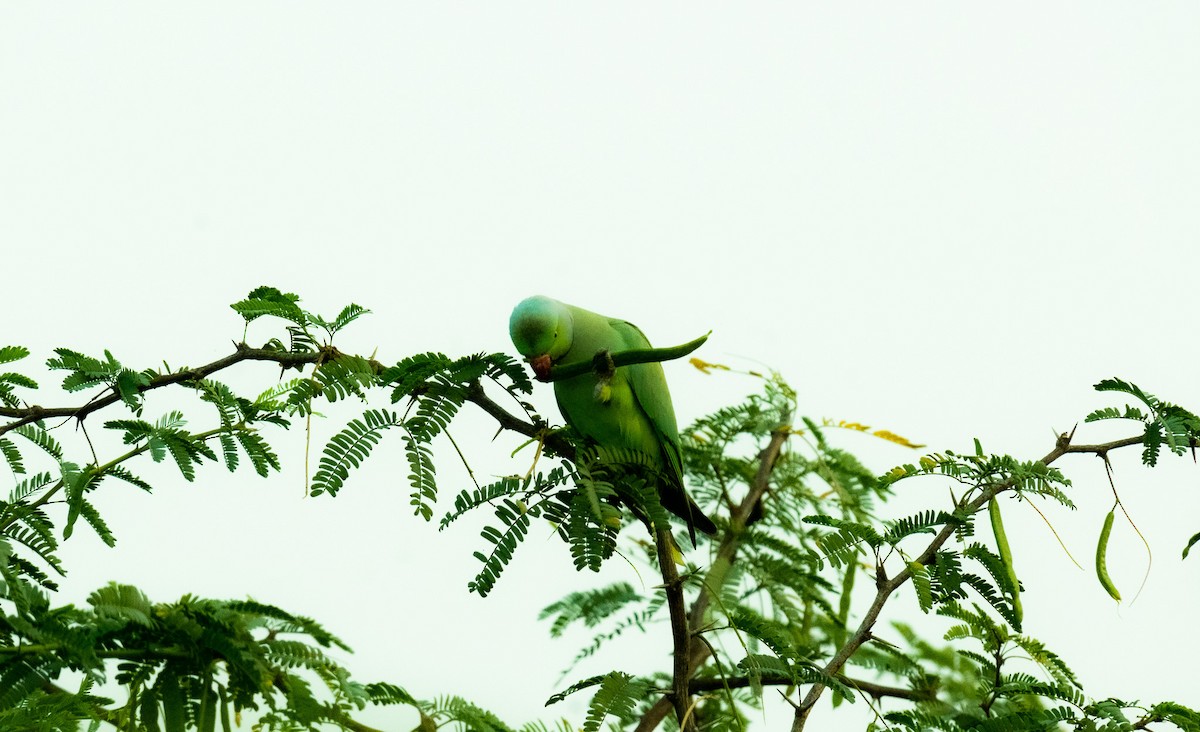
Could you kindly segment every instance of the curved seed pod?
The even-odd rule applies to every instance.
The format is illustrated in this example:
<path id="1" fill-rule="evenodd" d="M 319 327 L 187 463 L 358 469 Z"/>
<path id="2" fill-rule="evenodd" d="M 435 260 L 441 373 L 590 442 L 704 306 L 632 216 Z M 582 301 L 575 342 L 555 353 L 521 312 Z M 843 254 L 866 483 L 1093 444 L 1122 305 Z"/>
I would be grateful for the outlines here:
<path id="1" fill-rule="evenodd" d="M 1119 602 L 1121 597 L 1110 576 L 1107 569 L 1106 557 L 1107 547 L 1115 517 L 1115 506 L 1107 515 L 1103 524 L 1098 543 L 1096 554 L 1096 572 L 1101 585 L 1112 598 Z"/>
<path id="2" fill-rule="evenodd" d="M 1010 547 L 1005 531 L 998 501 L 994 496 L 989 503 L 989 516 L 997 544 L 999 555 L 1008 573 L 1012 588 L 1012 604 L 1017 627 L 1019 626 L 1023 617 L 1023 610 L 1020 598 L 1020 585 L 1016 574 Z"/>

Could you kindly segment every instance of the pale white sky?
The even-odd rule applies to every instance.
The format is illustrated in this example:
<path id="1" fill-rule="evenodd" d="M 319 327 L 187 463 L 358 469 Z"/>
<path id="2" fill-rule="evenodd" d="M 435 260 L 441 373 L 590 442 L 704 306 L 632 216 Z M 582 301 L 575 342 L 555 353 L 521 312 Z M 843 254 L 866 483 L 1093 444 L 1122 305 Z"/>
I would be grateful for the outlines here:
<path id="1" fill-rule="evenodd" d="M 0 239 L 7 343 L 28 345 L 41 361 L 58 345 L 95 353 L 106 346 L 132 367 L 204 362 L 228 353 L 241 321 L 226 305 L 264 282 L 302 294 L 308 307 L 330 314 L 352 300 L 376 311 L 340 344 L 393 361 L 413 352 L 508 350 L 506 319 L 514 303 L 536 292 L 637 322 L 656 343 L 678 343 L 713 329 L 705 359 L 781 370 L 799 390 L 804 413 L 883 426 L 939 449 L 966 449 L 976 435 L 988 449 L 1034 459 L 1092 408 L 1117 403 L 1090 391 L 1096 380 L 1117 374 L 1184 406 L 1200 407 L 1192 303 L 1200 232 L 1200 8 L 1193 3 L 960 5 L 428 3 L 276 3 L 0 5 Z M 422 696 L 458 691 L 516 723 L 536 717 L 584 635 L 551 644 L 535 612 L 562 593 L 597 581 L 638 580 L 618 561 L 599 577 L 577 576 L 557 543 L 532 541 L 486 601 L 466 593 L 480 539 L 469 526 L 441 535 L 410 515 L 398 442 L 333 499 L 301 500 L 302 434 L 286 435 L 287 473 L 268 482 L 211 468 L 192 486 L 164 469 L 153 497 L 108 485 L 98 499 L 121 543 L 110 551 L 84 533 L 66 544 L 66 602 L 109 580 L 134 582 L 162 601 L 189 591 L 223 597 L 253 596 L 319 618 L 358 650 L 348 664 L 363 680 L 389 679 Z M 1095 536 L 1112 499 L 1096 459 L 1065 460 L 1080 511 L 1051 516 L 1089 572 L 1074 570 L 1036 516 L 1014 504 L 1006 516 L 1026 594 L 1027 628 L 1077 668 L 1093 695 L 1200 703 L 1193 686 L 1197 639 L 1178 628 L 1200 599 L 1200 559 L 1179 562 L 1181 544 L 1200 527 L 1200 469 L 1181 459 L 1150 473 L 1130 454 L 1116 458 L 1118 488 L 1155 550 L 1154 570 L 1138 604 L 1114 608 L 1090 573 Z M 752 384 L 669 369 L 681 422 L 744 395 Z M 1115 581 L 1132 596 L 1145 562 L 1133 531 L 1118 524 L 1109 555 Z M 514 471 L 481 418 L 455 436 L 479 455 L 482 475 Z M 668 648 L 665 631 L 657 646 L 622 645 L 638 659 L 608 657 L 577 672 L 648 669 Z M 912 454 L 846 434 L 880 471 Z M 945 489 L 913 483 L 909 506 L 933 506 Z M 448 455 L 441 465 L 446 498 L 467 483 Z M 387 729 L 412 726 L 392 709 L 363 718 Z M 275 374 L 263 366 L 237 383 L 265 385 Z M 898 597 L 889 618 L 912 618 L 913 603 Z M 763 729 L 787 725 L 787 708 L 770 712 Z M 318 441 L 340 425 L 331 420 L 317 425 Z M 1118 434 L 1081 427 L 1087 440 Z"/>

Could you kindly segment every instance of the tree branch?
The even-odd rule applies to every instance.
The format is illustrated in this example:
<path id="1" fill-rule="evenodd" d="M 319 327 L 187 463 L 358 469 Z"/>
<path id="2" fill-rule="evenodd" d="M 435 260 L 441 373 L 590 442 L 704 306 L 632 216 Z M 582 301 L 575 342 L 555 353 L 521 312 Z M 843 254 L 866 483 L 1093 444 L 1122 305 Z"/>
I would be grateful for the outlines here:
<path id="1" fill-rule="evenodd" d="M 747 495 L 732 512 L 729 530 L 725 532 L 715 558 L 702 582 L 703 589 L 693 604 L 687 622 L 689 633 L 694 634 L 701 630 L 712 596 L 720 592 L 727 579 L 728 574 L 741 543 L 741 537 L 769 487 L 769 479 L 786 441 L 792 432 L 782 427 L 771 434 L 771 440 L 759 455 L 759 466 Z M 672 700 L 665 696 L 650 707 L 637 726 L 636 732 L 650 732 L 658 727 L 673 706 Z M 694 673 L 708 660 L 712 652 L 709 646 L 698 638 L 692 638 L 687 655 L 688 674 Z"/>
<path id="2" fill-rule="evenodd" d="M 194 654 L 179 648 L 165 648 L 156 650 L 133 648 L 112 648 L 95 651 L 95 657 L 103 659 L 141 660 L 185 660 L 194 658 Z M 21 646 L 0 646 L 0 657 L 7 656 L 40 655 L 53 654 L 62 649 L 62 644 L 32 644 Z"/>
<path id="3" fill-rule="evenodd" d="M 479 407 L 495 419 L 501 429 L 510 430 L 534 439 L 541 439 L 548 453 L 570 460 L 575 458 L 575 449 L 568 441 L 559 435 L 549 431 L 546 424 L 528 422 L 510 413 L 489 397 L 479 381 L 475 380 L 467 385 L 467 400 Z"/>
<path id="4" fill-rule="evenodd" d="M 867 681 L 851 678 L 840 674 L 836 677 L 844 683 L 876 699 L 887 697 L 905 699 L 911 701 L 932 701 L 936 699 L 936 692 L 931 689 L 918 690 L 887 686 Z M 752 685 L 752 680 L 748 677 L 733 677 L 725 679 L 709 678 L 693 680 L 690 685 L 693 692 L 717 691 L 726 688 L 744 688 Z M 789 675 L 775 674 L 763 674 L 758 681 L 763 686 L 789 686 L 795 684 L 795 679 Z"/>
<path id="5" fill-rule="evenodd" d="M 295 353 L 270 349 L 253 348 L 244 343 L 237 343 L 233 354 L 199 367 L 156 376 L 151 378 L 148 384 L 137 388 L 138 394 L 169 385 L 202 379 L 211 374 L 243 361 L 272 361 L 285 368 L 328 360 L 337 355 L 336 349 L 328 348 L 313 352 Z M 47 408 L 36 405 L 20 408 L 0 408 L 0 417 L 7 417 L 15 420 L 0 427 L 0 435 L 23 425 L 49 418 L 73 418 L 81 420 L 90 414 L 122 400 L 120 393 L 115 387 L 109 387 L 104 393 L 81 406 Z"/>
<path id="6" fill-rule="evenodd" d="M 674 542 L 669 527 L 659 527 L 655 536 L 657 552 L 671 622 L 673 645 L 673 669 L 671 698 L 681 730 L 693 732 L 697 729 L 694 717 L 687 714 L 690 704 L 689 682 L 691 673 L 689 667 L 689 654 L 691 635 L 685 608 L 682 584 L 675 562 L 672 549 Z"/>

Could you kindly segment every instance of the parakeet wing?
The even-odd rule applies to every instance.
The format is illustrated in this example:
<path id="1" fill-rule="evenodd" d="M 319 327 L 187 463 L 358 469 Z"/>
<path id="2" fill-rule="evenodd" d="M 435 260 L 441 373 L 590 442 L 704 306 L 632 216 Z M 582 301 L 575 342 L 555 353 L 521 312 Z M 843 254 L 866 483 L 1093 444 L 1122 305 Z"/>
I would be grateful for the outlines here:
<path id="1" fill-rule="evenodd" d="M 684 488 L 682 459 L 677 423 L 664 372 L 660 363 L 647 363 L 628 366 L 630 387 L 635 401 L 654 431 L 665 462 L 664 468 L 669 477 L 666 484 L 660 487 L 659 494 L 664 508 L 685 520 L 693 546 L 695 546 L 695 532 L 697 528 L 711 535 L 717 528 L 695 503 Z M 637 327 L 624 321 L 617 321 L 612 324 L 626 341 L 625 348 L 649 348 L 649 342 Z"/>
<path id="2" fill-rule="evenodd" d="M 667 463 L 666 469 L 682 483 L 683 474 L 677 423 L 664 371 L 660 363 L 647 363 L 628 366 L 629 380 L 635 399 L 649 420 L 658 437 Z M 623 320 L 611 320 L 610 324 L 623 340 L 625 349 L 651 348 L 649 341 L 637 326 Z"/>

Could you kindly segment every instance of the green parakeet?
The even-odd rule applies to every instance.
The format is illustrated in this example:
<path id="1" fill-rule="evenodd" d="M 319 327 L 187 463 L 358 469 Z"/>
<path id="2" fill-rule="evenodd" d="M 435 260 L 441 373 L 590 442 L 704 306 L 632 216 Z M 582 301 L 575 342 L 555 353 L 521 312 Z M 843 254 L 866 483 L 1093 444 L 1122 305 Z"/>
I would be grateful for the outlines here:
<path id="1" fill-rule="evenodd" d="M 662 470 L 666 480 L 658 486 L 662 506 L 685 521 L 694 545 L 696 528 L 710 535 L 717 529 L 684 490 L 677 422 L 662 365 L 656 362 L 618 367 L 608 385 L 599 385 L 594 373 L 553 382 L 558 406 L 566 422 L 587 439 L 604 448 L 635 451 L 646 456 Z M 539 379 L 546 379 L 552 365 L 590 361 L 600 349 L 615 352 L 652 347 L 640 329 L 628 322 L 598 314 L 542 296 L 529 297 L 517 305 L 510 318 L 510 336 L 518 351 L 526 357 Z"/>

